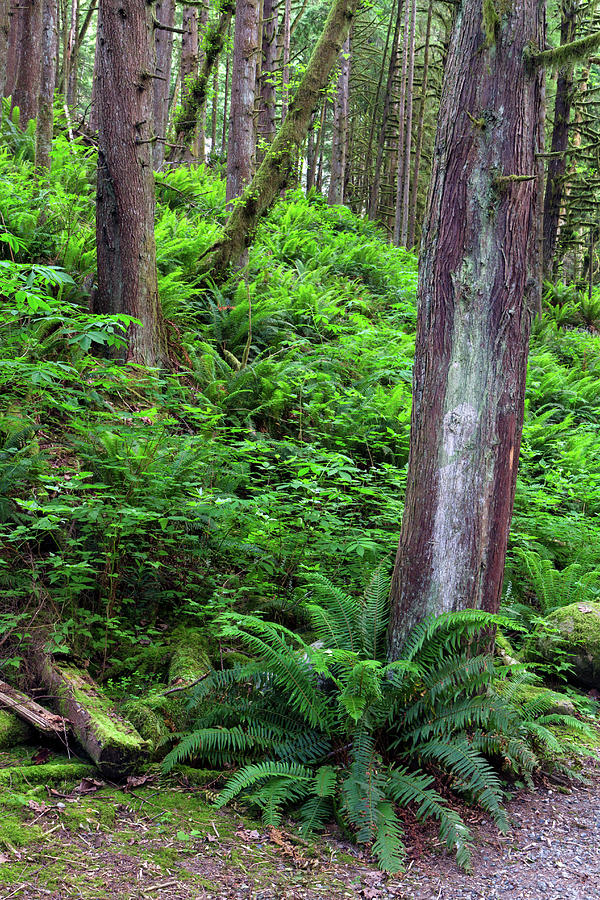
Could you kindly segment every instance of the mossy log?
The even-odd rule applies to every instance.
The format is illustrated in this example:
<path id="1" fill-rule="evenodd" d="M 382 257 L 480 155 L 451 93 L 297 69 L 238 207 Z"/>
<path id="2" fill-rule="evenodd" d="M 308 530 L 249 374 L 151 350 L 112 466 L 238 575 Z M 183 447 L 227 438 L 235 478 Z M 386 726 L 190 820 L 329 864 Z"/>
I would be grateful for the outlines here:
<path id="1" fill-rule="evenodd" d="M 112 777 L 118 777 L 137 768 L 149 755 L 150 746 L 130 723 L 117 713 L 112 703 L 88 675 L 72 665 L 58 662 L 50 657 L 42 655 L 38 660 L 38 676 L 61 712 L 70 722 L 75 735 L 94 763 L 106 774 Z"/>
<path id="2" fill-rule="evenodd" d="M 7 710 L 0 710 L 0 750 L 10 749 L 16 745 L 26 742 L 32 735 L 32 730 L 28 724 L 20 719 L 13 713 Z"/>
<path id="3" fill-rule="evenodd" d="M 25 694 L 0 680 L 0 707 L 11 712 L 46 736 L 64 735 L 69 728 L 69 723 L 60 715 L 50 712 Z"/>

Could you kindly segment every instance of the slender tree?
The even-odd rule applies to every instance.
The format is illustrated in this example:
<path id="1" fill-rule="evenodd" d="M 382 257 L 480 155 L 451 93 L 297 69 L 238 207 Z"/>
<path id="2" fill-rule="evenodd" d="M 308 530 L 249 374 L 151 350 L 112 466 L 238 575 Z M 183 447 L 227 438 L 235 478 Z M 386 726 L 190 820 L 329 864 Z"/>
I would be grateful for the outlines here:
<path id="1" fill-rule="evenodd" d="M 152 123 L 153 26 L 150 6 L 137 0 L 120 0 L 118 5 L 109 0 L 100 0 L 99 11 L 97 67 L 98 162 L 96 225 L 98 268 L 98 289 L 94 310 L 104 313 L 123 313 L 135 317 L 141 323 L 130 326 L 127 358 L 138 363 L 158 366 L 167 362 L 166 335 L 158 296 L 154 223 L 154 184 L 151 160 Z"/>
<path id="2" fill-rule="evenodd" d="M 531 47 L 542 47 L 545 35 L 544 7 L 538 0 L 516 0 L 497 15 L 496 8 L 476 0 L 463 0 L 458 7 L 448 53 L 422 246 L 418 295 L 419 303 L 410 450 L 405 508 L 391 591 L 390 656 L 396 658 L 410 629 L 428 615 L 469 607 L 498 610 L 508 533 L 512 510 L 523 419 L 526 365 L 531 317 L 539 299 L 539 249 L 538 193 L 542 188 L 537 154 L 543 150 L 543 73 L 530 60 Z"/>
<path id="3" fill-rule="evenodd" d="M 407 242 L 409 247 L 413 247 L 415 242 L 419 180 L 423 143 L 425 110 L 427 101 L 427 96 L 429 72 L 430 47 L 433 4 L 434 0 L 429 0 L 427 16 L 420 98 L 416 136 L 415 155 L 412 181 L 410 207 L 408 235 Z"/>
<path id="4" fill-rule="evenodd" d="M 256 84 L 256 55 L 258 42 L 259 4 L 258 0 L 237 0 L 234 39 L 230 115 L 227 161 L 227 176 L 226 195 L 228 203 L 240 196 L 252 177 L 256 142 L 255 138 L 254 115 Z"/>
<path id="5" fill-rule="evenodd" d="M 7 69 L 9 42 L 9 38 L 11 15 L 11 5 L 10 0 L 0 0 L 0 97 L 4 96 L 4 93 L 7 80 Z M 0 107 L 0 118 L 1 116 L 1 105 Z"/>
<path id="6" fill-rule="evenodd" d="M 4 88 L 4 96 L 12 96 L 16 81 L 23 28 L 23 24 L 25 16 L 25 5 L 19 0 L 10 0 L 8 43 L 7 49 L 6 70 L 6 76 Z"/>
<path id="7" fill-rule="evenodd" d="M 173 49 L 173 31 L 175 19 L 175 0 L 157 0 L 154 9 L 156 24 L 154 31 L 155 69 L 155 77 L 153 83 L 153 126 L 156 139 L 152 149 L 154 170 L 160 170 L 163 166 L 165 155 L 165 144 L 168 120 Z"/>
<path id="8" fill-rule="evenodd" d="M 181 102 L 184 106 L 198 75 L 198 54 L 199 50 L 198 29 L 198 14 L 196 6 L 186 6 L 183 10 L 180 73 L 180 90 Z M 186 154 L 188 161 L 198 156 L 198 133 L 199 119 L 204 108 L 204 102 L 197 112 L 193 136 L 191 141 L 191 145 Z"/>
<path id="9" fill-rule="evenodd" d="M 282 39 L 282 101 L 281 122 L 285 120 L 289 105 L 290 79 L 290 63 L 291 41 L 291 0 L 284 0 Z"/>
<path id="10" fill-rule="evenodd" d="M 257 163 L 263 162 L 266 145 L 270 144 L 276 134 L 276 71 L 277 49 L 277 3 L 273 0 L 264 0 L 263 9 L 263 23 L 261 47 L 262 51 L 262 63 L 260 71 L 260 96 L 257 129 L 258 146 L 257 151 Z"/>
<path id="11" fill-rule="evenodd" d="M 340 68 L 336 96 L 334 104 L 334 118 L 331 155 L 330 181 L 328 195 L 329 205 L 344 203 L 344 187 L 346 172 L 349 102 L 350 66 L 350 35 L 347 36 L 340 55 Z"/>
<path id="12" fill-rule="evenodd" d="M 18 107 L 20 111 L 20 125 L 24 130 L 29 120 L 37 118 L 40 84 L 41 80 L 43 0 L 22 0 L 24 7 L 23 20 L 18 59 L 18 66 L 14 88 L 12 92 L 12 107 Z"/>
<path id="13" fill-rule="evenodd" d="M 36 168 L 49 170 L 50 166 L 50 152 L 52 147 L 53 127 L 53 104 L 56 79 L 58 25 L 57 20 L 58 9 L 56 0 L 44 0 L 43 17 L 42 50 L 42 63 L 39 105 L 36 132 L 35 162 Z"/>
<path id="14" fill-rule="evenodd" d="M 201 266 L 202 271 L 212 271 L 217 274 L 224 272 L 230 264 L 236 263 L 244 253 L 258 219 L 266 212 L 279 194 L 286 188 L 293 173 L 298 149 L 305 139 L 312 115 L 322 100 L 333 68 L 348 33 L 361 0 L 335 0 L 332 4 L 322 33 L 312 54 L 284 121 L 257 173 L 230 215 L 222 238 L 214 247 Z"/>

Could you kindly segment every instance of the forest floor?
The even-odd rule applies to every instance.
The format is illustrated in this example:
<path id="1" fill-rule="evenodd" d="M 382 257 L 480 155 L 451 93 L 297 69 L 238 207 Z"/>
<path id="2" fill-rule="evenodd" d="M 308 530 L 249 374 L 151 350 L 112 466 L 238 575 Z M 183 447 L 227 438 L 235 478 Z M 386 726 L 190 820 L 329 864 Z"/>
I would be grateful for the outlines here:
<path id="1" fill-rule="evenodd" d="M 408 854 L 405 873 L 386 876 L 359 849 L 329 834 L 316 842 L 306 842 L 285 829 L 268 829 L 234 810 L 217 810 L 207 802 L 211 794 L 181 778 L 139 777 L 121 789 L 87 776 L 73 789 L 24 782 L 0 794 L 0 900 L 47 898 L 51 900 L 147 900 L 345 900 L 350 897 L 371 900 L 520 900 L 596 900 L 600 895 L 600 770 L 591 767 L 589 784 L 565 786 L 540 782 L 535 792 L 517 791 L 507 805 L 512 831 L 502 836 L 483 814 L 466 809 L 465 816 L 475 840 L 473 874 L 465 875 L 440 845 L 436 829 L 407 822 Z"/>

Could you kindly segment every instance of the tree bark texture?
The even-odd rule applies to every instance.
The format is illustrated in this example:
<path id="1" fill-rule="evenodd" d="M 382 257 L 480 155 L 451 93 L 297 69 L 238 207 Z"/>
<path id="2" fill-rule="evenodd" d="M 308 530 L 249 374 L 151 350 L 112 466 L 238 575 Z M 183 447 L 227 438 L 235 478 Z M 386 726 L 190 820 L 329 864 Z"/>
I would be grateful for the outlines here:
<path id="1" fill-rule="evenodd" d="M 271 143 L 276 133 L 276 75 L 277 53 L 277 5 L 276 0 L 264 0 L 263 11 L 262 52 L 262 63 L 260 75 L 260 96 L 257 126 L 257 162 L 261 164 L 265 154 L 265 147 Z"/>
<path id="2" fill-rule="evenodd" d="M 43 0 L 23 0 L 24 8 L 22 31 L 18 53 L 18 66 L 14 88 L 12 92 L 11 108 L 18 107 L 20 111 L 20 127 L 25 129 L 29 120 L 37 118 L 38 106 L 38 100 L 41 78 L 42 30 L 42 22 Z"/>
<path id="3" fill-rule="evenodd" d="M 155 77 L 153 84 L 153 127 L 156 140 L 152 148 L 153 164 L 154 170 L 160 170 L 163 166 L 165 155 L 165 143 L 168 121 L 172 61 L 173 51 L 173 32 L 168 29 L 174 28 L 175 14 L 175 0 L 158 0 L 154 8 L 155 17 L 158 23 L 167 27 L 154 29 Z"/>
<path id="4" fill-rule="evenodd" d="M 180 90 L 181 101 L 184 105 L 198 76 L 198 55 L 199 51 L 198 32 L 198 14 L 195 6 L 185 6 L 183 12 L 181 53 L 180 74 L 181 85 Z M 190 145 L 184 155 L 188 162 L 198 155 L 198 125 L 203 106 L 197 111 L 195 125 Z"/>
<path id="5" fill-rule="evenodd" d="M 258 40 L 259 6 L 258 0 L 237 0 L 234 38 L 227 167 L 226 199 L 228 203 L 240 196 L 252 178 L 255 155 L 255 140 L 254 111 L 256 84 L 256 56 Z"/>
<path id="6" fill-rule="evenodd" d="M 398 119 L 399 123 L 398 132 L 396 183 L 393 230 L 393 243 L 398 247 L 401 242 L 401 229 L 403 202 L 403 190 L 405 178 L 405 169 L 407 164 L 406 151 L 406 127 L 407 123 L 406 116 L 408 55 L 409 51 L 409 40 L 411 0 L 405 0 L 405 11 L 403 32 L 400 95 L 398 107 Z"/>
<path id="7" fill-rule="evenodd" d="M 205 42 L 207 33 L 209 14 L 209 0 L 203 0 L 202 4 L 199 9 L 198 24 L 198 62 L 200 69 L 202 69 L 205 52 Z M 206 160 L 206 99 L 199 111 L 197 133 L 197 155 L 198 161 L 204 163 Z M 215 67 L 218 62 L 218 56 L 215 62 Z"/>
<path id="8" fill-rule="evenodd" d="M 69 107 L 75 106 L 77 99 L 78 65 L 78 52 L 79 4 L 78 0 L 71 0 L 70 21 L 70 25 L 67 39 L 64 65 L 65 75 L 65 92 L 66 102 Z"/>
<path id="9" fill-rule="evenodd" d="M 7 79 L 7 62 L 9 42 L 9 37 L 11 14 L 11 9 L 10 0 L 0 0 L 0 98 L 4 96 L 4 92 Z M 1 117 L 1 105 L 0 107 L 0 119 Z"/>
<path id="10" fill-rule="evenodd" d="M 274 201 L 287 186 L 294 169 L 297 151 L 306 137 L 312 115 L 322 100 L 333 68 L 348 34 L 359 4 L 361 0 L 334 0 L 322 33 L 313 52 L 284 121 L 253 181 L 246 189 L 240 201 L 235 206 L 226 225 L 223 236 L 200 269 L 206 272 L 212 270 L 220 274 L 231 264 L 239 260 L 248 244 L 253 230 L 259 219 L 270 207 Z"/>
<path id="11" fill-rule="evenodd" d="M 208 28 L 204 44 L 204 55 L 201 69 L 197 77 L 189 87 L 189 91 L 174 122 L 174 128 L 176 135 L 175 145 L 169 155 L 169 161 L 174 161 L 184 157 L 195 133 L 199 115 L 206 102 L 209 80 L 224 45 L 228 32 L 232 15 L 235 9 L 235 0 L 221 0 L 219 6 L 220 14 L 216 23 Z M 227 83 L 224 97 L 227 97 Z"/>
<path id="12" fill-rule="evenodd" d="M 42 63 L 39 105 L 36 132 L 35 165 L 39 169 L 50 170 L 50 153 L 52 148 L 53 128 L 53 104 L 56 79 L 58 22 L 58 13 L 57 0 L 44 0 L 43 17 L 42 50 Z"/>
<path id="13" fill-rule="evenodd" d="M 151 7 L 136 0 L 120 0 L 118 5 L 109 0 L 100 0 L 97 50 L 98 180 L 96 216 L 96 232 L 98 263 L 98 288 L 95 312 L 128 314 L 140 320 L 142 325 L 131 324 L 128 336 L 128 359 L 142 364 L 161 365 L 167 362 L 166 337 L 158 295 L 154 227 L 155 199 L 151 155 L 153 46 Z"/>
<path id="14" fill-rule="evenodd" d="M 408 246 L 412 248 L 415 243 L 418 197 L 419 178 L 423 143 L 425 109 L 427 100 L 431 31 L 433 7 L 433 0 L 429 0 L 427 17 L 420 100 L 419 111 L 417 126 L 414 164 L 412 182 L 408 236 Z"/>
<path id="15" fill-rule="evenodd" d="M 406 90 L 406 114 L 404 156 L 404 182 L 402 192 L 402 223 L 400 239 L 400 244 L 406 248 L 408 237 L 409 205 L 410 195 L 411 153 L 413 117 L 413 99 L 414 77 L 416 15 L 416 0 L 411 0 L 411 13 L 408 43 L 408 68 Z"/>
<path id="16" fill-rule="evenodd" d="M 381 176 L 385 149 L 386 137 L 393 100 L 394 83 L 398 64 L 398 49 L 400 33 L 402 6 L 403 0 L 398 0 L 396 19 L 385 94 L 382 121 L 380 130 L 373 182 L 370 195 L 369 209 L 368 216 L 373 221 L 377 216 L 380 196 Z"/>
<path id="17" fill-rule="evenodd" d="M 25 9 L 21 0 L 10 0 L 9 23 L 8 41 L 6 63 L 6 74 L 3 95 L 7 97 L 12 95 L 16 81 Z"/>
<path id="18" fill-rule="evenodd" d="M 350 36 L 349 34 L 342 48 L 340 59 L 340 69 L 336 97 L 334 103 L 334 117 L 331 156 L 330 181 L 328 195 L 328 203 L 331 205 L 344 203 L 344 187 L 346 170 L 349 103 L 350 66 Z"/>
<path id="19" fill-rule="evenodd" d="M 572 63 L 558 71 L 554 110 L 554 117 L 550 151 L 558 155 L 549 158 L 544 200 L 543 223 L 543 275 L 551 278 L 561 209 L 564 196 L 565 179 L 567 170 L 567 153 L 569 138 L 569 128 L 573 98 L 574 69 Z M 576 30 L 577 6 L 572 0 L 566 0 L 561 7 L 561 46 L 575 39 Z"/>
<path id="20" fill-rule="evenodd" d="M 446 66 L 423 239 L 418 294 L 419 303 L 410 450 L 405 508 L 391 591 L 390 657 L 399 657 L 407 633 L 425 617 L 471 606 L 495 612 L 499 605 L 508 533 L 512 512 L 523 418 L 526 366 L 531 313 L 539 294 L 538 192 L 541 188 L 536 155 L 544 146 L 539 110 L 543 100 L 543 75 L 523 59 L 529 43 L 544 45 L 544 7 L 536 0 L 513 0 L 498 22 L 493 42 L 485 41 L 481 0 L 463 0 L 457 11 Z"/>
<path id="21" fill-rule="evenodd" d="M 283 41 L 282 46 L 282 99 L 281 122 L 284 121 L 288 111 L 289 104 L 290 82 L 290 62 L 291 40 L 291 0 L 284 0 L 283 22 L 282 37 Z"/>

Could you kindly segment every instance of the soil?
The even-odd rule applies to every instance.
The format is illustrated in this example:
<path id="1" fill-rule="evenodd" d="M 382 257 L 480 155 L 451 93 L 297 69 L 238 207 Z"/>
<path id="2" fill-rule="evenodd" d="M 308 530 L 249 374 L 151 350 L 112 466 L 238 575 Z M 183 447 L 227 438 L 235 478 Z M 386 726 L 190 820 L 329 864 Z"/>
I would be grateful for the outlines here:
<path id="1" fill-rule="evenodd" d="M 29 829 L 32 839 L 20 835 L 20 844 L 6 840 L 0 851 L 0 900 L 69 900 L 147 900 L 345 900 L 349 898 L 379 900 L 596 900 L 600 895 L 600 771 L 592 769 L 589 784 L 565 786 L 542 782 L 534 793 L 518 791 L 506 805 L 513 830 L 504 836 L 480 814 L 467 810 L 465 816 L 475 838 L 474 873 L 467 876 L 440 847 L 436 831 L 407 821 L 408 854 L 406 869 L 402 875 L 388 876 L 375 869 L 368 857 L 352 845 L 329 835 L 313 843 L 301 840 L 290 831 L 265 828 L 235 811 L 218 811 L 206 803 L 206 792 L 182 781 L 165 784 L 154 778 L 144 778 L 122 790 L 88 779 L 69 792 L 40 787 L 23 795 L 22 831 Z"/>

